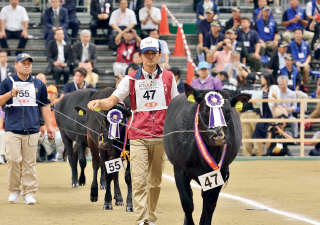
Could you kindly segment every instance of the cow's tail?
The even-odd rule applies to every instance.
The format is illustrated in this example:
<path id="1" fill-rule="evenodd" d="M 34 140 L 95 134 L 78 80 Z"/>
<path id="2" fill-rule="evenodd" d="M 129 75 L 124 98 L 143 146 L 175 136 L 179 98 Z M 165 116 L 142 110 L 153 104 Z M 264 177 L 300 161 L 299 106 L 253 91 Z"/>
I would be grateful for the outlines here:
<path id="1" fill-rule="evenodd" d="M 224 184 L 223 188 L 225 188 L 227 186 L 229 177 L 230 176 L 229 167 L 223 167 L 225 168 L 221 168 L 221 172 L 223 176 L 225 184 Z"/>

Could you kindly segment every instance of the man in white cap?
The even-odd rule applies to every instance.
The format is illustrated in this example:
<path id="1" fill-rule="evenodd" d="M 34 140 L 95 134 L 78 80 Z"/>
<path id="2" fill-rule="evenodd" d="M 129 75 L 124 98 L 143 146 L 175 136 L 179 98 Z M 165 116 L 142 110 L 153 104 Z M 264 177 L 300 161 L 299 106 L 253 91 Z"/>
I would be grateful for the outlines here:
<path id="1" fill-rule="evenodd" d="M 161 46 L 158 40 L 150 37 L 141 40 L 139 56 L 142 61 L 142 64 L 137 71 L 131 73 L 122 80 L 117 88 L 109 98 L 97 100 L 93 100 L 88 103 L 88 109 L 93 110 L 97 107 L 103 110 L 109 110 L 118 102 L 123 100 L 129 95 L 132 112 L 131 116 L 129 120 L 128 137 L 131 145 L 130 152 L 133 204 L 135 213 L 137 217 L 135 224 L 140 225 L 148 224 L 154 225 L 157 218 L 157 207 L 160 191 L 160 186 L 162 179 L 162 173 L 164 168 L 166 157 L 164 150 L 162 137 L 164 121 L 168 105 L 174 97 L 178 95 L 176 83 L 172 73 L 159 67 L 158 61 L 161 57 Z"/>

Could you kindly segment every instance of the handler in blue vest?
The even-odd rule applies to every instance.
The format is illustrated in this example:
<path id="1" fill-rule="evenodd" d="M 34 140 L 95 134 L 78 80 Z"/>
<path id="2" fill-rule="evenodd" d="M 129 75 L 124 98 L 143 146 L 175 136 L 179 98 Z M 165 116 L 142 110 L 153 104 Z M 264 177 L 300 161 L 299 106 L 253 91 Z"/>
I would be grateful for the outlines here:
<path id="1" fill-rule="evenodd" d="M 308 26 L 309 22 L 306 14 L 305 9 L 299 6 L 300 1 L 298 0 L 290 0 L 290 8 L 284 12 L 282 19 L 282 26 L 286 27 L 286 31 L 282 34 L 283 39 L 289 43 L 294 37 L 294 33 L 293 32 L 298 28 L 303 29 L 303 30 Z M 309 44 L 310 44 L 313 38 L 314 34 L 313 32 L 305 31 L 303 37 L 303 39 L 309 42 Z"/>
<path id="2" fill-rule="evenodd" d="M 47 136 L 54 139 L 55 132 L 52 127 L 51 122 L 51 111 L 49 105 L 50 101 L 48 98 L 46 86 L 38 79 L 30 75 L 32 68 L 33 59 L 27 53 L 22 53 L 16 56 L 15 66 L 17 73 L 12 76 L 6 78 L 0 85 L 0 106 L 6 104 L 5 117 L 6 145 L 6 155 L 8 171 L 8 184 L 10 193 L 9 200 L 10 203 L 17 202 L 20 195 L 22 194 L 25 204 L 35 204 L 34 195 L 38 189 L 38 182 L 36 174 L 36 154 L 38 146 L 39 132 L 40 123 L 39 122 L 39 106 L 47 128 Z M 37 100 L 42 102 L 44 105 L 41 104 L 38 106 Z"/>
<path id="3" fill-rule="evenodd" d="M 261 56 L 266 55 L 266 50 L 272 51 L 271 52 L 270 57 L 276 53 L 277 49 L 278 42 L 280 38 L 277 25 L 276 22 L 273 17 L 270 16 L 270 8 L 268 5 L 264 5 L 261 10 L 262 12 L 262 17 L 258 19 L 257 19 L 255 27 L 259 35 L 261 45 L 260 54 Z"/>
<path id="4" fill-rule="evenodd" d="M 310 67 L 309 64 L 311 60 L 311 51 L 309 43 L 305 41 L 302 39 L 304 31 L 303 29 L 297 28 L 294 32 L 294 40 L 289 43 L 288 53 L 291 53 L 295 62 L 298 67 L 299 71 L 301 72 L 303 76 L 303 80 L 304 84 L 308 84 L 309 72 Z"/>

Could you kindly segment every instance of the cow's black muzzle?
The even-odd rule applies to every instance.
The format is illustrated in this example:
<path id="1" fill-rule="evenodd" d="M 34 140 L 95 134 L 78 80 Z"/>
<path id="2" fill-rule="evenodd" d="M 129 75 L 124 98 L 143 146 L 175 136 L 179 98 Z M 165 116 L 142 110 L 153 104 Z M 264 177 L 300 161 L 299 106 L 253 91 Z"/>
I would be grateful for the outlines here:
<path id="1" fill-rule="evenodd" d="M 223 127 L 216 127 L 214 128 L 208 128 L 208 132 L 210 133 L 210 138 L 214 140 L 216 146 L 217 145 L 221 145 L 225 144 L 226 140 L 225 138 L 225 134 L 222 128 Z"/>

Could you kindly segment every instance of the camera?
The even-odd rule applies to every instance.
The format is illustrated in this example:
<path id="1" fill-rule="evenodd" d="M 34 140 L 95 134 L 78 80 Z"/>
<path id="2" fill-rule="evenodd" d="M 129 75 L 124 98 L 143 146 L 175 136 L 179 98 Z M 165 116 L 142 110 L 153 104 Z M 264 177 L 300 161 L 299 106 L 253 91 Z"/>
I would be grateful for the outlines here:
<path id="1" fill-rule="evenodd" d="M 226 46 L 226 43 L 223 43 L 222 46 Z"/>
<path id="2" fill-rule="evenodd" d="M 274 133 L 278 130 L 277 129 L 276 127 L 279 125 L 282 125 L 284 123 L 280 123 L 277 122 L 273 123 L 272 123 L 269 125 L 273 127 L 270 129 L 270 132 Z"/>

